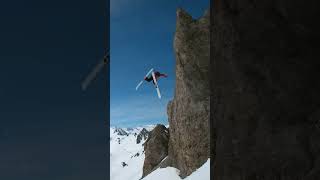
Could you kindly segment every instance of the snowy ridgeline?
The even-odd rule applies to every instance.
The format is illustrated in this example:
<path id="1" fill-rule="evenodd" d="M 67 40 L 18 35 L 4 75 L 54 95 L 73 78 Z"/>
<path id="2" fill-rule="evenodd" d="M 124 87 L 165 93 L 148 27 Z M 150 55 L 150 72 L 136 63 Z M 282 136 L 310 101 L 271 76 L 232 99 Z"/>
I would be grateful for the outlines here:
<path id="1" fill-rule="evenodd" d="M 155 126 L 151 125 L 147 126 L 135 128 L 116 128 L 112 127 L 110 130 L 110 166 L 111 170 L 110 173 L 111 180 L 140 180 L 142 176 L 144 159 L 145 157 L 143 144 L 146 140 L 148 136 L 148 132 L 150 132 Z M 141 180 L 161 180 L 165 179 L 170 180 L 182 180 L 179 176 L 179 170 L 171 167 L 156 170 Z M 184 180 L 210 180 L 210 159 L 205 164 L 191 175 Z"/>

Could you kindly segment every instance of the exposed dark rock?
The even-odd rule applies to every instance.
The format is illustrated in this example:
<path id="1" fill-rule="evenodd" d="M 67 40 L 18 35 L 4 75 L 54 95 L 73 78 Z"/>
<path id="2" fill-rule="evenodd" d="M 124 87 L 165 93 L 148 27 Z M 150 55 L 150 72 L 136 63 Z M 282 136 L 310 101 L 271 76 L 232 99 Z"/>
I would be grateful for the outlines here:
<path id="1" fill-rule="evenodd" d="M 128 166 L 129 165 L 124 162 L 120 163 L 122 164 L 122 167 Z"/>
<path id="2" fill-rule="evenodd" d="M 155 167 L 154 167 L 152 171 L 153 171 L 159 168 L 165 168 L 171 166 L 171 164 L 172 164 L 170 159 L 168 156 L 166 157 Z"/>
<path id="3" fill-rule="evenodd" d="M 149 134 L 149 130 L 148 132 L 144 127 L 137 136 L 136 143 L 138 144 L 143 140 L 147 140 Z"/>
<path id="4" fill-rule="evenodd" d="M 136 153 L 135 155 L 130 158 L 135 157 L 139 157 L 140 155 L 140 153 Z"/>
<path id="5" fill-rule="evenodd" d="M 124 136 L 128 136 L 129 134 L 124 130 L 120 128 L 117 128 L 113 131 L 119 135 Z"/>
<path id="6" fill-rule="evenodd" d="M 271 180 L 320 179 L 320 129 L 316 126 L 319 122 L 320 102 L 320 85 L 319 81 L 320 75 L 320 31 L 318 22 L 320 1 L 314 0 L 305 1 L 291 0 L 279 0 L 275 1 L 269 0 L 256 1 L 248 0 L 215 0 L 213 13 L 214 21 L 212 32 L 212 87 L 212 106 L 213 127 L 215 143 L 215 154 L 212 167 L 214 180 Z"/>
<path id="7" fill-rule="evenodd" d="M 150 133 L 150 134 L 147 140 L 144 144 L 145 157 L 143 169 L 143 176 L 141 177 L 144 177 L 150 173 L 151 173 L 154 168 L 168 155 L 168 148 L 169 134 L 166 127 L 163 125 L 157 125 Z"/>
<path id="8" fill-rule="evenodd" d="M 210 47 L 209 38 L 210 30 L 209 32 L 210 23 L 209 12 L 206 12 L 204 16 L 197 20 L 194 19 L 182 9 L 178 9 L 177 13 L 176 34 L 175 32 L 174 46 L 176 58 L 176 83 L 174 99 L 169 103 L 167 108 L 170 128 L 169 157 L 172 165 L 180 170 L 182 178 L 190 174 L 206 162 L 210 155 L 209 126 L 210 103 L 209 96 L 210 98 L 209 74 L 210 62 L 209 53 Z"/>

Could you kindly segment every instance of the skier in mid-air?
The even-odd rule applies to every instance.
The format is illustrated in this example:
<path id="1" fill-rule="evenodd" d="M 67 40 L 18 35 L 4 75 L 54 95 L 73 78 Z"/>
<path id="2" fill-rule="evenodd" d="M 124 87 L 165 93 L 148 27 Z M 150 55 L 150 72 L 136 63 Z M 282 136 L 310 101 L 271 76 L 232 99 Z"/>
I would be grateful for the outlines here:
<path id="1" fill-rule="evenodd" d="M 155 87 L 156 88 L 159 99 L 161 99 L 161 95 L 159 87 L 157 81 L 160 77 L 167 77 L 167 75 L 165 74 L 163 74 L 157 71 L 152 71 L 155 69 L 151 68 L 149 72 L 145 75 L 144 79 L 136 86 L 136 90 L 138 90 L 138 89 L 144 81 L 150 82 L 151 80 L 152 82 Z"/>
<path id="2" fill-rule="evenodd" d="M 157 80 L 161 77 L 167 77 L 167 75 L 165 74 L 163 74 L 157 71 L 154 72 L 156 79 Z M 148 82 L 152 81 L 154 85 L 155 83 L 153 80 L 153 79 L 152 75 L 148 75 L 150 76 L 144 78 L 144 80 Z"/>

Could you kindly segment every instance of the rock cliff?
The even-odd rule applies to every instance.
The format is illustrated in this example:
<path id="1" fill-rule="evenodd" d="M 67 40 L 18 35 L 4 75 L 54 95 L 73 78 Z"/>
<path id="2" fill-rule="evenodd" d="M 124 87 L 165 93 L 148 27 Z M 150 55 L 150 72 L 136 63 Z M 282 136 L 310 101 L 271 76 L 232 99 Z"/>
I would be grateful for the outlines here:
<path id="1" fill-rule="evenodd" d="M 147 131 L 144 127 L 137 136 L 136 141 L 137 145 L 138 144 L 143 140 L 147 140 L 147 139 L 149 135 L 149 131 Z"/>
<path id="2" fill-rule="evenodd" d="M 143 173 L 142 177 L 144 177 L 153 171 L 155 167 L 157 167 L 162 160 L 168 155 L 168 149 L 169 133 L 167 128 L 163 125 L 158 124 L 149 134 L 149 136 L 147 140 L 144 144 L 145 158 L 143 168 Z"/>
<path id="3" fill-rule="evenodd" d="M 174 47 L 176 59 L 176 82 L 174 99 L 169 102 L 167 109 L 169 120 L 169 129 L 170 133 L 169 146 L 169 158 L 172 166 L 179 169 L 182 177 L 189 175 L 203 164 L 210 157 L 210 134 L 209 130 L 210 98 L 209 74 L 210 62 L 209 54 L 210 48 L 209 28 L 210 24 L 209 12 L 206 12 L 204 16 L 197 20 L 194 19 L 182 9 L 178 9 L 177 14 L 176 31 L 174 39 Z"/>
<path id="4" fill-rule="evenodd" d="M 203 17 L 197 20 L 193 19 L 188 13 L 181 9 L 177 9 L 177 16 L 176 31 L 174 41 L 174 47 L 176 58 L 176 79 L 175 94 L 173 100 L 169 102 L 167 110 L 169 121 L 169 132 L 163 125 L 159 125 L 151 132 L 145 144 L 145 159 L 143 171 L 143 177 L 157 168 L 163 168 L 168 166 L 172 166 L 180 170 L 180 176 L 184 177 L 189 175 L 204 164 L 210 156 L 210 133 L 209 125 L 210 103 L 210 85 L 209 74 L 210 62 L 209 53 L 210 49 L 209 38 L 210 30 L 209 32 L 210 22 L 209 11 L 206 12 Z M 170 138 L 166 139 L 166 134 L 170 134 Z"/>

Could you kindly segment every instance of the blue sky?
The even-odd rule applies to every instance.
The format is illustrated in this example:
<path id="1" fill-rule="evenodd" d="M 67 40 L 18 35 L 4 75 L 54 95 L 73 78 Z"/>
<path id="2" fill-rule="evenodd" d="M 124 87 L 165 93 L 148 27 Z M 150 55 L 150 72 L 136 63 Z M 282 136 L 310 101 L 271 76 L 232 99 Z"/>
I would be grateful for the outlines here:
<path id="1" fill-rule="evenodd" d="M 187 11 L 195 18 L 200 17 L 209 6 L 209 0 L 131 0 L 111 0 L 110 4 L 111 8 L 110 27 L 111 64 L 110 71 L 110 114 L 112 126 L 127 127 L 131 127 L 159 123 L 168 124 L 166 110 L 168 101 L 172 99 L 174 94 L 175 76 L 175 59 L 173 45 L 176 21 L 176 8 L 181 7 Z M 169 75 L 169 77 L 160 79 L 159 84 L 163 99 L 159 100 L 154 89 L 150 83 L 144 83 L 137 92 L 135 88 L 151 67 L 159 71 Z"/>

